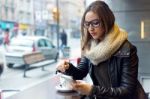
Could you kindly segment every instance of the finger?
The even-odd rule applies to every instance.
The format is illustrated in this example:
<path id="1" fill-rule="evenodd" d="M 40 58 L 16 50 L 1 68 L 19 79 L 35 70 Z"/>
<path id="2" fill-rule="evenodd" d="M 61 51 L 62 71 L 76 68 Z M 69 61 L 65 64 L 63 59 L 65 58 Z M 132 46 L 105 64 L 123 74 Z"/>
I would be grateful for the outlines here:
<path id="1" fill-rule="evenodd" d="M 68 63 L 65 59 L 64 64 L 65 65 L 69 64 Z"/>
<path id="2" fill-rule="evenodd" d="M 74 82 L 71 83 L 73 84 L 71 84 L 74 90 L 78 90 L 80 85 L 77 84 L 75 80 Z"/>
<path id="3" fill-rule="evenodd" d="M 60 65 L 55 69 L 60 70 L 61 70 L 62 66 Z"/>
<path id="4" fill-rule="evenodd" d="M 83 83 L 85 81 L 80 80 L 76 80 L 76 83 L 79 84 Z"/>
<path id="5" fill-rule="evenodd" d="M 75 83 L 71 83 L 72 89 L 75 90 L 76 90 Z"/>
<path id="6" fill-rule="evenodd" d="M 79 91 L 81 88 L 75 84 L 73 85 L 72 86 L 73 90 Z"/>
<path id="7" fill-rule="evenodd" d="M 65 62 L 65 60 L 60 60 L 57 65 L 58 66 L 63 65 Z"/>
<path id="8" fill-rule="evenodd" d="M 63 66 L 65 67 L 63 68 L 68 69 L 69 68 L 69 64 Z"/>
<path id="9" fill-rule="evenodd" d="M 64 68 L 67 69 L 69 68 L 69 62 L 70 61 L 66 60 L 64 62 Z"/>
<path id="10" fill-rule="evenodd" d="M 81 80 L 76 80 L 74 86 L 76 89 L 82 89 L 85 85 L 86 84 L 85 81 Z"/>
<path id="11" fill-rule="evenodd" d="M 64 72 L 65 70 L 65 69 L 63 65 L 61 65 L 57 67 L 57 71 Z"/>
<path id="12" fill-rule="evenodd" d="M 64 68 L 62 68 L 62 72 L 65 72 L 67 70 Z"/>
<path id="13" fill-rule="evenodd" d="M 60 63 L 59 62 L 56 66 L 56 70 L 60 70 L 62 64 Z"/>
<path id="14" fill-rule="evenodd" d="M 80 89 L 82 86 L 83 85 L 79 83 L 75 83 L 74 86 L 75 89 Z"/>

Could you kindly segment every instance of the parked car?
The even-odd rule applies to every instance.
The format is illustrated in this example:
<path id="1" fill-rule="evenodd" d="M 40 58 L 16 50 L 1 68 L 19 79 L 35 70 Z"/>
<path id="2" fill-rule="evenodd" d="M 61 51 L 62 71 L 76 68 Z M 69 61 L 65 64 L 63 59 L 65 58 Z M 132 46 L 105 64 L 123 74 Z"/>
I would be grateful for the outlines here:
<path id="1" fill-rule="evenodd" d="M 22 37 L 18 37 L 11 40 L 10 44 L 7 48 L 7 51 L 5 55 L 6 59 L 7 66 L 10 68 L 12 68 L 14 64 L 20 64 L 24 65 L 23 64 L 22 56 L 27 53 L 36 52 L 36 51 L 38 52 L 40 51 L 44 55 L 46 59 L 54 59 L 56 62 L 59 56 L 59 52 L 55 46 L 53 44 L 47 37 L 39 36 L 20 36 Z"/>

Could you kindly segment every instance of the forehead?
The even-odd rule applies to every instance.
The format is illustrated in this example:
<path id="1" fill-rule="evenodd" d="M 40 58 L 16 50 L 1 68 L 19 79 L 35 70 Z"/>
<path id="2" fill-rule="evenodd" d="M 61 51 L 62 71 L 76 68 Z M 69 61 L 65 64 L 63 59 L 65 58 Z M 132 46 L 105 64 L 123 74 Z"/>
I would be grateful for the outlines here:
<path id="1" fill-rule="evenodd" d="M 90 11 L 86 13 L 85 17 L 85 21 L 91 21 L 95 19 L 99 19 L 98 15 L 92 11 Z"/>

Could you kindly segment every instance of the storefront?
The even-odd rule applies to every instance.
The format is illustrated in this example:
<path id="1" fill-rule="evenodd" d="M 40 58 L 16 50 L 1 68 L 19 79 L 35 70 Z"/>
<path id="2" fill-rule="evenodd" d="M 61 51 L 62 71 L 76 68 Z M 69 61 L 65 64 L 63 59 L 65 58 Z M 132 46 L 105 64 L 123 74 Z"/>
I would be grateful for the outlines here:
<path id="1" fill-rule="evenodd" d="M 20 23 L 19 24 L 19 33 L 22 35 L 27 35 L 28 34 L 29 26 L 28 24 Z"/>
<path id="2" fill-rule="evenodd" d="M 1 28 L 4 30 L 7 28 L 11 30 L 13 29 L 18 27 L 18 26 L 16 22 L 6 21 L 0 21 Z M 16 26 L 17 26 L 17 27 L 16 27 Z"/>

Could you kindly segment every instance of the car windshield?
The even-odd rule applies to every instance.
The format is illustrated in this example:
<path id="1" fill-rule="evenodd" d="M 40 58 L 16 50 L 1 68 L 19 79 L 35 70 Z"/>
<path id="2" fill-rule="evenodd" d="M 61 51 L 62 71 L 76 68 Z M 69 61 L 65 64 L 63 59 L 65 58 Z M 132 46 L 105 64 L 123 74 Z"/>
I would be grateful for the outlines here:
<path id="1" fill-rule="evenodd" d="M 12 41 L 11 39 L 10 45 L 13 46 L 21 46 L 28 47 L 32 47 L 33 43 L 33 40 L 27 39 L 13 39 Z"/>

